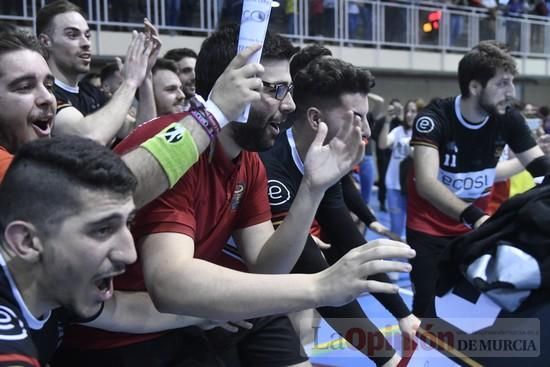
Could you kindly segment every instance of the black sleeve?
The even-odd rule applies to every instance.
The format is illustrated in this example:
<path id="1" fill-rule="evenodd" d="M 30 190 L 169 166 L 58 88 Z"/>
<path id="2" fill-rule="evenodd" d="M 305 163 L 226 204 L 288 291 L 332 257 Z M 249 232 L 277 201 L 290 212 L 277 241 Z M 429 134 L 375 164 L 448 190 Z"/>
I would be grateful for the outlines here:
<path id="1" fill-rule="evenodd" d="M 508 137 L 507 142 L 514 153 L 518 154 L 523 152 L 535 146 L 536 146 L 536 142 L 532 135 L 530 130 L 522 115 L 518 111 L 514 110 L 505 115 L 505 116 L 508 133 Z"/>
<path id="2" fill-rule="evenodd" d="M 345 203 L 348 209 L 353 213 L 364 223 L 368 226 L 377 219 L 369 208 L 365 203 L 362 198 L 358 190 L 354 184 L 350 174 L 344 176 L 341 180 L 343 195 Z"/>
<path id="3" fill-rule="evenodd" d="M 333 208 L 329 209 L 319 208 L 316 217 L 324 233 L 327 234 L 331 248 L 324 251 L 329 264 L 333 264 L 352 249 L 365 243 L 366 241 L 353 222 L 348 209 L 344 207 L 342 208 Z M 392 315 L 398 319 L 408 316 L 411 312 L 398 294 L 391 294 L 373 293 L 373 295 Z M 371 276 L 371 279 L 388 283 L 392 282 L 386 273 L 380 273 Z"/>
<path id="4" fill-rule="evenodd" d="M 372 323 L 362 309 L 358 302 L 356 300 L 346 305 L 338 307 L 320 307 L 317 309 L 320 314 L 331 327 L 378 366 L 380 366 L 387 362 L 395 353 L 394 349 L 379 330 L 376 325 Z M 303 273 L 310 274 L 319 272 L 326 269 L 329 265 L 323 256 L 321 251 L 311 236 L 308 236 L 306 244 L 301 255 L 291 273 Z M 351 328 L 356 328 L 366 335 L 366 341 L 362 341 L 355 337 L 355 333 L 349 333 Z"/>

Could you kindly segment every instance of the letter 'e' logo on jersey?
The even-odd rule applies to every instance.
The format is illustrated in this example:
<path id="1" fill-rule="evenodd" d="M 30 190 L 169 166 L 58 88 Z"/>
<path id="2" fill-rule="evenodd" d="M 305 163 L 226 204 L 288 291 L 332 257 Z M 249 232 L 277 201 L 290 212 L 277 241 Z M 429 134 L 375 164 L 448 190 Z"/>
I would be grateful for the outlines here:
<path id="1" fill-rule="evenodd" d="M 11 341 L 26 339 L 28 335 L 23 323 L 12 310 L 5 306 L 0 306 L 0 340 Z"/>
<path id="2" fill-rule="evenodd" d="M 281 205 L 285 203 L 290 200 L 290 192 L 286 186 L 281 182 L 277 180 L 268 180 L 268 194 L 271 206 L 276 206 Z"/>
<path id="3" fill-rule="evenodd" d="M 416 128 L 418 132 L 423 133 L 428 133 L 432 131 L 434 129 L 435 125 L 434 121 L 430 117 L 424 116 L 419 118 L 416 122 Z"/>

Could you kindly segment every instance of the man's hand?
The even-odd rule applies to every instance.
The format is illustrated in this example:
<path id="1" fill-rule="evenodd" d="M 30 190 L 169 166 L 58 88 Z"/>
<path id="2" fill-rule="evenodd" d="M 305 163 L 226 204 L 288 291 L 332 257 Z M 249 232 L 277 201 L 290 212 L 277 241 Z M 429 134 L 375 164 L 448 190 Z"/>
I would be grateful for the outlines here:
<path id="1" fill-rule="evenodd" d="M 157 60 L 162 44 L 158 31 L 149 20 L 150 19 L 144 18 L 144 27 L 145 43 L 148 47 L 150 43 L 151 49 L 147 64 L 146 75 L 151 71 Z"/>
<path id="2" fill-rule="evenodd" d="M 154 42 L 150 42 L 146 43 L 144 33 L 139 33 L 136 31 L 132 31 L 132 39 L 128 48 L 124 65 L 121 72 L 124 81 L 137 88 L 141 85 L 146 75 L 149 58 L 153 49 L 155 46 Z"/>
<path id="3" fill-rule="evenodd" d="M 397 241 L 402 241 L 401 237 L 397 234 L 393 232 L 388 228 L 386 227 L 381 223 L 377 221 L 374 221 L 369 224 L 368 228 L 373 231 L 392 240 Z"/>
<path id="4" fill-rule="evenodd" d="M 411 313 L 410 315 L 405 317 L 398 320 L 399 327 L 402 334 L 406 335 L 410 338 L 413 339 L 415 336 L 417 331 L 420 326 L 420 321 L 415 315 Z"/>
<path id="5" fill-rule="evenodd" d="M 238 332 L 241 328 L 249 330 L 253 327 L 253 324 L 249 322 L 243 320 L 239 321 L 227 321 L 205 320 L 201 323 L 196 325 L 203 330 L 210 330 L 219 327 L 227 331 L 234 333 Z"/>
<path id="6" fill-rule="evenodd" d="M 358 247 L 350 251 L 331 267 L 317 274 L 316 291 L 318 296 L 319 304 L 330 306 L 340 306 L 348 303 L 364 292 L 379 293 L 397 293 L 398 287 L 393 284 L 367 279 L 372 275 L 385 272 L 410 272 L 412 266 L 406 262 L 387 260 L 382 259 L 395 258 L 409 259 L 415 256 L 415 251 L 405 244 L 400 242 L 384 239 L 379 239 Z"/>
<path id="7" fill-rule="evenodd" d="M 263 66 L 258 63 L 247 63 L 250 56 L 261 48 L 261 45 L 247 47 L 240 53 L 236 55 L 216 82 L 209 97 L 223 113 L 229 121 L 234 121 L 242 112 L 245 106 L 261 98 L 260 91 L 263 85 L 261 80 L 258 76 L 264 72 Z"/>
<path id="8" fill-rule="evenodd" d="M 304 161 L 304 181 L 312 191 L 319 191 L 323 192 L 338 181 L 351 170 L 354 166 L 360 162 L 364 155 L 365 144 L 362 138 L 359 119 L 354 117 L 352 112 L 348 111 L 347 116 L 348 122 L 344 123 L 341 128 L 328 144 L 323 145 L 327 134 L 327 125 L 323 122 L 319 122 L 318 127 L 317 134 L 309 149 Z"/>

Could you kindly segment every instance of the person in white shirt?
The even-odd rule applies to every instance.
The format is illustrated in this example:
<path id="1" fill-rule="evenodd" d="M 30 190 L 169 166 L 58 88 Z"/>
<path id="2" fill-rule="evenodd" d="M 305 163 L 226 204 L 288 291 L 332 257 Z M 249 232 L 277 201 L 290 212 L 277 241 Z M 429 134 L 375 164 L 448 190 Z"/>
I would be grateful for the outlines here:
<path id="1" fill-rule="evenodd" d="M 389 132 L 390 122 L 390 118 L 386 119 L 380 134 L 378 144 L 382 150 L 388 147 L 393 150 L 385 178 L 385 182 L 387 190 L 387 197 L 388 211 L 390 215 L 390 230 L 400 236 L 403 236 L 405 226 L 406 212 L 406 196 L 402 188 L 401 182 L 403 178 L 401 170 L 405 168 L 402 164 L 405 159 L 411 155 L 412 149 L 409 144 L 412 136 L 412 126 L 417 113 L 417 105 L 414 100 L 410 100 L 405 104 L 404 113 L 404 124 L 396 127 Z"/>

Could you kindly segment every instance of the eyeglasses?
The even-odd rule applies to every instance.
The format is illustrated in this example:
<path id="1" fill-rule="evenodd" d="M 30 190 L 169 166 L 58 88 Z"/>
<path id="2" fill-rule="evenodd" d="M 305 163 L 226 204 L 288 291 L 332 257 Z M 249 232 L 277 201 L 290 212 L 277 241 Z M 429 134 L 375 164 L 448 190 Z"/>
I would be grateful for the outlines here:
<path id="1" fill-rule="evenodd" d="M 286 97 L 289 92 L 291 93 L 294 87 L 293 83 L 288 84 L 284 83 L 269 83 L 265 81 L 262 80 L 263 86 L 272 89 L 273 92 L 274 90 L 274 98 L 280 101 L 284 100 L 285 96 Z"/>

